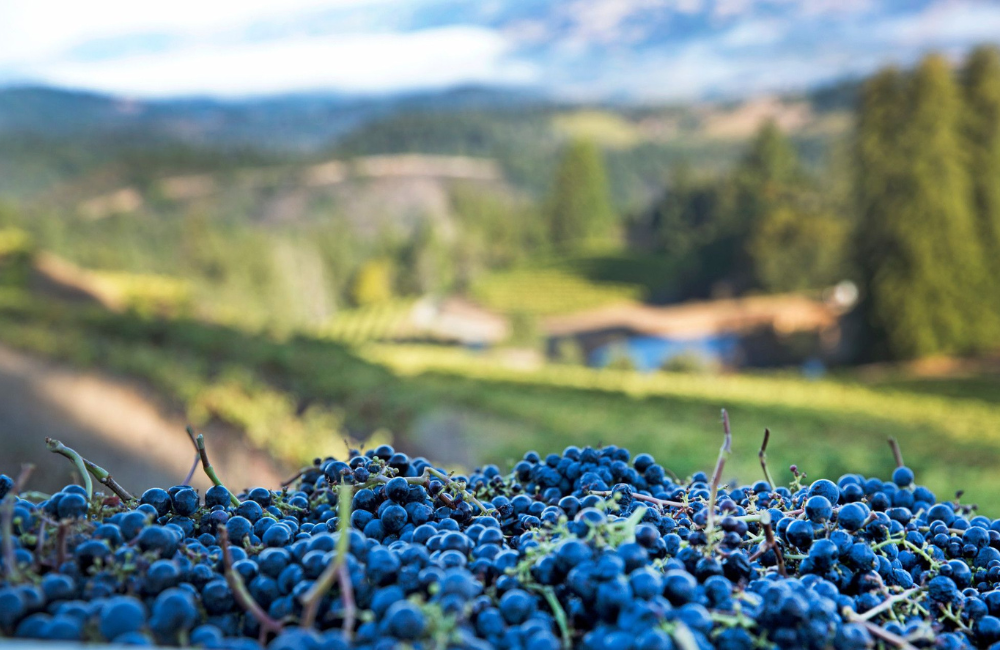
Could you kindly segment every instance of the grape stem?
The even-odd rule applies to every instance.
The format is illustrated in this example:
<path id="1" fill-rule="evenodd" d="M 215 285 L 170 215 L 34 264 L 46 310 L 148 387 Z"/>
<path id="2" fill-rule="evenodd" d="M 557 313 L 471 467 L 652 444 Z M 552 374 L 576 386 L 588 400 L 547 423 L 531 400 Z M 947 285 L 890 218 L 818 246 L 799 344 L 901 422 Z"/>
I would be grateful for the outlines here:
<path id="1" fill-rule="evenodd" d="M 488 514 L 489 510 L 469 491 L 465 489 L 458 489 L 454 481 L 446 474 L 436 469 L 428 467 L 420 477 L 406 477 L 406 481 L 411 485 L 418 485 L 429 486 L 431 476 L 438 478 L 446 485 L 457 492 L 461 492 L 462 496 L 470 501 L 480 509 L 483 514 Z M 453 508 L 455 504 L 451 497 L 442 492 L 435 496 L 442 501 L 448 508 Z M 391 479 L 383 474 L 379 474 L 372 478 L 379 483 L 386 483 Z"/>
<path id="2" fill-rule="evenodd" d="M 889 610 L 898 602 L 908 599 L 915 594 L 923 590 L 923 587 L 915 587 L 887 599 L 877 606 L 867 611 L 863 614 L 857 616 L 857 620 L 869 620 L 887 610 Z"/>
<path id="3" fill-rule="evenodd" d="M 784 563 L 783 553 L 775 539 L 772 526 L 770 512 L 765 510 L 760 514 L 760 523 L 764 530 L 765 540 L 765 544 L 759 548 L 757 552 L 750 558 L 752 562 L 769 550 L 774 550 L 779 573 L 783 577 L 788 577 Z"/>
<path id="4" fill-rule="evenodd" d="M 686 503 L 660 499 L 653 497 L 637 493 L 632 494 L 632 498 L 636 500 L 654 504 L 664 508 L 671 507 L 686 509 L 689 507 Z M 610 497 L 613 493 L 610 491 L 591 491 L 590 494 L 603 497 Z"/>
<path id="5" fill-rule="evenodd" d="M 57 525 L 56 550 L 56 568 L 61 567 L 66 560 L 67 550 L 67 532 L 69 524 L 68 520 L 60 520 Z"/>
<path id="6" fill-rule="evenodd" d="M 81 462 L 85 469 L 84 474 L 88 473 L 113 492 L 124 502 L 133 501 L 135 498 L 117 482 L 109 472 L 100 466 L 83 457 L 77 452 L 57 440 L 46 438 L 46 444 L 49 450 L 70 458 L 79 469 Z"/>
<path id="7" fill-rule="evenodd" d="M 79 453 L 63 444 L 59 441 L 51 438 L 46 438 L 46 445 L 48 450 L 61 455 L 73 462 L 84 483 L 84 487 L 88 503 L 89 503 L 93 495 L 93 489 L 91 477 Z"/>
<path id="8" fill-rule="evenodd" d="M 699 646 L 697 641 L 688 627 L 682 622 L 678 621 L 672 631 L 671 636 L 675 644 L 682 650 L 697 650 Z"/>
<path id="9" fill-rule="evenodd" d="M 13 512 L 18 495 L 22 490 L 34 468 L 30 463 L 21 466 L 21 471 L 9 492 L 0 503 L 0 543 L 2 547 L 4 574 L 6 579 L 10 584 L 19 581 L 20 574 L 16 565 L 16 559 L 13 538 Z"/>
<path id="10" fill-rule="evenodd" d="M 904 463 L 900 448 L 898 442 L 895 437 L 889 437 L 887 440 L 893 454 L 897 467 L 903 467 Z"/>
<path id="11" fill-rule="evenodd" d="M 849 608 L 843 610 L 846 619 L 864 626 L 867 631 L 871 634 L 902 650 L 918 650 L 905 639 L 867 620 Z"/>
<path id="12" fill-rule="evenodd" d="M 241 575 L 233 569 L 232 557 L 229 548 L 229 538 L 227 530 L 223 524 L 218 527 L 225 579 L 234 595 L 234 598 L 241 608 L 249 613 L 259 624 L 261 628 L 262 635 L 268 632 L 279 634 L 283 631 L 283 626 L 269 616 L 253 598 L 246 586 Z"/>
<path id="13" fill-rule="evenodd" d="M 768 470 L 766 459 L 766 449 L 769 441 L 770 433 L 769 429 L 765 428 L 763 441 L 759 450 L 758 456 L 765 480 L 766 480 L 770 488 L 773 490 L 776 486 Z"/>
<path id="14" fill-rule="evenodd" d="M 436 469 L 428 466 L 425 470 L 432 475 L 442 480 L 445 484 L 454 489 L 454 486 L 451 477 Z M 466 490 L 462 490 L 463 494 L 468 498 L 480 509 L 483 514 L 487 514 L 488 510 L 476 497 Z"/>
<path id="15" fill-rule="evenodd" d="M 729 417 L 726 410 L 722 409 L 721 413 L 724 436 L 724 440 L 720 450 L 716 466 L 712 477 L 710 495 L 707 516 L 706 535 L 710 540 L 715 528 L 715 513 L 718 488 L 725 465 L 726 459 L 731 453 L 732 437 Z"/>
<path id="16" fill-rule="evenodd" d="M 350 485 L 341 485 L 338 489 L 338 537 L 333 560 L 327 565 L 321 575 L 300 600 L 304 608 L 301 626 L 311 628 L 315 623 L 320 602 L 339 577 L 341 581 L 341 595 L 345 612 L 344 636 L 350 641 L 351 629 L 353 625 L 353 610 L 351 614 L 351 625 L 348 627 L 348 610 L 356 609 L 353 599 L 353 588 L 349 595 L 343 588 L 343 579 L 340 575 L 342 565 L 346 566 L 346 560 L 350 544 L 350 514 L 353 492 Z M 347 583 L 351 579 L 347 574 Z"/>
<path id="17" fill-rule="evenodd" d="M 289 486 L 296 480 L 302 476 L 306 471 L 307 468 L 302 468 L 304 469 L 299 470 L 295 475 L 285 481 L 281 482 L 281 487 L 285 488 Z"/>
<path id="18" fill-rule="evenodd" d="M 190 485 L 198 466 L 200 462 L 200 454 L 196 451 L 192 465 L 182 485 L 186 486 Z"/>
<path id="19" fill-rule="evenodd" d="M 205 473 L 215 486 L 223 486 L 208 458 L 207 451 L 204 440 L 204 436 L 201 433 L 196 436 L 192 426 L 187 426 L 186 432 L 194 445 L 202 464 Z M 230 502 L 235 507 L 240 507 L 240 500 L 230 491 Z"/>
<path id="20" fill-rule="evenodd" d="M 88 470 L 100 483 L 104 485 L 117 495 L 123 502 L 133 501 L 136 498 L 132 495 L 119 484 L 108 471 L 97 465 L 85 458 L 83 458 L 84 463 Z"/>
<path id="21" fill-rule="evenodd" d="M 549 586 L 542 587 L 542 592 L 552 612 L 560 632 L 563 648 L 568 650 L 572 645 L 566 614 L 553 589 Z"/>
<path id="22" fill-rule="evenodd" d="M 33 565 L 35 569 L 36 573 L 40 573 L 42 566 L 41 560 L 47 536 L 47 530 L 43 520 L 43 524 L 39 526 L 36 542 L 35 551 L 35 555 Z"/>
<path id="23" fill-rule="evenodd" d="M 355 624 L 357 609 L 350 574 L 346 563 L 342 562 L 339 567 L 337 573 L 343 605 L 344 617 L 342 632 L 346 640 L 350 643 L 353 636 L 353 629 Z"/>

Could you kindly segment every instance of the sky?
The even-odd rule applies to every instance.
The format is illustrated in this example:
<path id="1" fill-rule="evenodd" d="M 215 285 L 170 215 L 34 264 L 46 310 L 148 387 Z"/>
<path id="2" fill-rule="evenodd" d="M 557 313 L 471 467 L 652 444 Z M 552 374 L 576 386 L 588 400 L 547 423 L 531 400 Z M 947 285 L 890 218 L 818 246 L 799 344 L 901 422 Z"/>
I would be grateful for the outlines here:
<path id="1" fill-rule="evenodd" d="M 588 99 L 675 100 L 801 89 L 867 73 L 886 63 L 907 65 L 932 48 L 956 58 L 977 43 L 1000 40 L 1000 0 L 173 0 L 169 3 L 128 0 L 0 0 L 0 85 L 43 84 L 142 98 L 201 96 L 232 98 L 318 91 L 352 94 L 381 94 L 430 90 L 466 85 L 526 87 L 561 97 Z"/>

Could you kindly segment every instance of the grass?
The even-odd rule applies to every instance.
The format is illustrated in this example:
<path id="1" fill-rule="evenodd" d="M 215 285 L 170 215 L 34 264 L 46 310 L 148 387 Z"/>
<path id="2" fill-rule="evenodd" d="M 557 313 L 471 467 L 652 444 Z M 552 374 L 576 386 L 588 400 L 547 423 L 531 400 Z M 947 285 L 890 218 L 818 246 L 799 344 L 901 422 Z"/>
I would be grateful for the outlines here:
<path id="1" fill-rule="evenodd" d="M 885 438 L 892 435 L 901 441 L 907 462 L 921 479 L 945 495 L 964 488 L 971 500 L 1000 505 L 991 485 L 1000 486 L 993 469 L 1000 450 L 1000 405 L 975 397 L 954 396 L 947 381 L 941 381 L 942 393 L 928 394 L 929 384 L 913 383 L 926 390 L 909 390 L 907 385 L 868 385 L 846 379 L 810 381 L 793 374 L 700 375 L 663 373 L 644 375 L 629 372 L 551 365 L 526 372 L 504 365 L 500 360 L 467 355 L 444 355 L 418 346 L 386 348 L 372 347 L 366 356 L 409 376 L 452 376 L 473 385 L 490 385 L 469 401 L 485 410 L 527 420 L 545 432 L 545 438 L 529 427 L 521 438 L 484 443 L 486 457 L 507 457 L 526 446 L 542 445 L 546 451 L 581 439 L 626 445 L 633 449 L 653 449 L 674 459 L 671 463 L 680 474 L 708 467 L 714 457 L 719 407 L 729 408 L 737 432 L 734 459 L 728 466 L 744 481 L 759 476 L 756 454 L 764 427 L 772 429 L 772 467 L 785 471 L 792 462 L 815 477 L 858 471 L 887 476 L 893 467 Z M 1000 379 L 985 377 L 975 380 L 985 394 L 1000 392 Z"/>
<path id="2" fill-rule="evenodd" d="M 318 334 L 343 343 L 360 343 L 372 340 L 384 340 L 406 335 L 406 327 L 410 313 L 414 306 L 414 300 L 394 300 L 388 302 L 342 311 L 335 316 L 325 325 L 318 328 Z"/>
<path id="3" fill-rule="evenodd" d="M 616 444 L 651 453 L 680 476 L 711 468 L 721 440 L 719 408 L 727 407 L 733 420 L 734 451 L 726 477 L 752 482 L 761 476 L 756 454 L 765 427 L 771 428 L 770 468 L 780 482 L 792 479 L 787 467 L 794 462 L 813 479 L 852 471 L 888 477 L 894 465 L 885 438 L 899 438 L 908 466 L 943 499 L 966 488 L 964 500 L 982 504 L 987 512 L 1000 512 L 1000 478 L 995 469 L 1000 452 L 1000 382 L 991 377 L 976 377 L 969 392 L 946 381 L 865 383 L 845 377 L 810 382 L 792 374 L 715 376 L 664 373 L 649 375 L 557 365 L 528 370 L 509 367 L 502 357 L 424 346 L 373 345 L 355 349 L 333 341 L 305 337 L 281 338 L 182 320 L 167 321 L 54 306 L 9 293 L 0 298 L 0 342 L 86 366 L 98 366 L 147 382 L 186 411 L 195 423 L 218 417 L 244 429 L 252 440 L 283 459 L 304 462 L 318 455 L 343 452 L 340 435 L 362 436 L 377 430 L 392 429 L 400 446 L 413 450 L 419 439 L 414 433 L 428 422 L 442 422 L 443 414 L 462 423 L 460 430 L 421 438 L 419 451 L 438 456 L 461 444 L 473 460 L 507 463 L 531 447 L 545 454 L 572 444 Z"/>
<path id="4" fill-rule="evenodd" d="M 640 143 L 643 135 L 636 126 L 619 115 L 608 111 L 590 110 L 580 110 L 554 116 L 552 120 L 552 125 L 556 132 L 567 138 L 589 140 L 607 148 L 618 149 L 628 149 Z"/>
<path id="5" fill-rule="evenodd" d="M 585 256 L 555 258 L 492 274 L 477 281 L 471 288 L 472 296 L 488 308 L 504 313 L 543 316 L 569 313 L 602 307 L 618 303 L 642 300 L 656 300 L 670 293 L 677 270 L 671 262 L 651 256 L 616 254 L 594 254 Z"/>

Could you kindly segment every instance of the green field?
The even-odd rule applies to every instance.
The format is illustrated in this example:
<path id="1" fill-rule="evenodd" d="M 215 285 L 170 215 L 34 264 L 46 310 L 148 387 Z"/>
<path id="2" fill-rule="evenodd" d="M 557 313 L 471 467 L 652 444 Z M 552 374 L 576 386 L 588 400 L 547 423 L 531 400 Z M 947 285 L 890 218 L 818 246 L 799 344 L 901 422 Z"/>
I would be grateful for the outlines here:
<path id="1" fill-rule="evenodd" d="M 624 302 L 661 300 L 673 292 L 678 272 L 675 263 L 662 257 L 634 254 L 608 253 L 555 258 L 489 274 L 477 281 L 471 288 L 471 296 L 485 306 L 501 313 L 545 316 L 578 312 Z"/>
<path id="2" fill-rule="evenodd" d="M 771 428 L 770 464 L 777 481 L 791 478 L 787 467 L 794 462 L 812 478 L 854 471 L 887 476 L 893 467 L 885 437 L 898 437 L 908 465 L 944 499 L 965 488 L 964 501 L 982 503 L 990 513 L 1000 511 L 1000 476 L 995 469 L 1000 453 L 1000 379 L 988 376 L 944 381 L 890 379 L 866 383 L 848 377 L 810 382 L 790 374 L 715 376 L 665 373 L 648 376 L 565 366 L 520 370 L 508 366 L 502 357 L 477 357 L 453 349 L 411 346 L 349 348 L 340 343 L 308 337 L 280 338 L 186 321 L 162 321 L 40 302 L 10 291 L 0 299 L 0 342 L 83 366 L 100 367 L 147 382 L 197 423 L 215 417 L 241 427 L 256 444 L 291 462 L 306 462 L 317 455 L 342 452 L 344 434 L 357 439 L 382 428 L 392 431 L 400 447 L 454 459 L 506 462 L 530 447 L 546 453 L 570 445 L 613 443 L 652 453 L 680 476 L 711 467 L 721 441 L 719 408 L 728 408 L 734 426 L 734 453 L 726 477 L 752 482 L 761 476 L 756 453 L 765 426 Z M 447 437 L 434 427 L 448 422 Z"/>

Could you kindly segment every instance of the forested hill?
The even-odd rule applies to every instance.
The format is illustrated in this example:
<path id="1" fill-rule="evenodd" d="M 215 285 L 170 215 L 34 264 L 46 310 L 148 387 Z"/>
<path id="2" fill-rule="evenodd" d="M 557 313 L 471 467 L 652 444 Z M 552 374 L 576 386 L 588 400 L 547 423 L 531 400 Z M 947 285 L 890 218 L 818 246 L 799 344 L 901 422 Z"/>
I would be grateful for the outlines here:
<path id="1" fill-rule="evenodd" d="M 606 151 L 615 201 L 623 208 L 636 208 L 661 189 L 671 163 L 682 159 L 697 167 L 718 167 L 731 161 L 762 118 L 775 118 L 802 146 L 806 159 L 821 160 L 831 136 L 844 132 L 855 86 L 849 84 L 800 96 L 752 98 L 739 102 L 674 106 L 589 106 L 561 103 L 528 92 L 482 88 L 461 88 L 432 93 L 371 97 L 300 95 L 231 101 L 200 99 L 142 101 L 42 87 L 0 89 L 0 198 L 30 199 L 65 181 L 96 183 L 95 191 L 107 191 L 108 176 L 140 172 L 148 177 L 251 166 L 306 162 L 334 157 L 410 152 L 476 156 L 496 159 L 514 184 L 536 195 L 543 192 L 559 149 L 570 138 L 592 139 Z M 123 185 L 143 180 L 129 177 L 113 180 Z"/>

